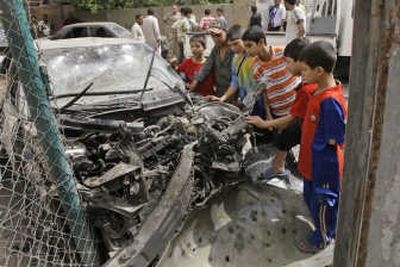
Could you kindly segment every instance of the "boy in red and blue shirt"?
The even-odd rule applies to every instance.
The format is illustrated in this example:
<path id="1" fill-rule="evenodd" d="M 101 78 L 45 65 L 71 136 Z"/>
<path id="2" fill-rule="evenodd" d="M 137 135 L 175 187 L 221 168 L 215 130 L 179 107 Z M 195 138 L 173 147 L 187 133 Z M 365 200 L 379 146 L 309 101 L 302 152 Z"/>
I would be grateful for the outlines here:
<path id="1" fill-rule="evenodd" d="M 318 88 L 312 95 L 309 101 L 302 129 L 299 164 L 298 168 L 304 179 L 304 199 L 312 215 L 316 229 L 308 240 L 304 240 L 298 243 L 298 247 L 301 251 L 313 253 L 325 247 L 335 239 L 339 196 L 343 166 L 343 158 L 347 107 L 341 84 L 336 82 L 333 76 L 333 70 L 337 59 L 334 47 L 329 42 L 319 41 L 308 46 L 301 52 L 299 59 L 302 65 L 302 78 L 304 83 L 318 83 Z"/>
<path id="2" fill-rule="evenodd" d="M 295 89 L 296 93 L 296 97 L 291 107 L 288 115 L 272 120 L 263 120 L 259 117 L 251 116 L 248 117 L 248 122 L 262 129 L 277 129 L 274 140 L 274 145 L 277 149 L 271 167 L 265 170 L 263 179 L 268 180 L 275 177 L 283 179 L 287 179 L 289 174 L 285 169 L 285 165 L 287 153 L 291 148 L 299 144 L 301 140 L 301 127 L 304 120 L 306 111 L 311 94 L 317 89 L 317 84 L 308 84 L 303 82 Z M 287 65 L 287 67 L 293 76 L 300 77 L 302 69 L 298 57 L 301 51 L 310 44 L 308 40 L 302 36 L 293 40 L 285 47 L 284 54 Z"/>

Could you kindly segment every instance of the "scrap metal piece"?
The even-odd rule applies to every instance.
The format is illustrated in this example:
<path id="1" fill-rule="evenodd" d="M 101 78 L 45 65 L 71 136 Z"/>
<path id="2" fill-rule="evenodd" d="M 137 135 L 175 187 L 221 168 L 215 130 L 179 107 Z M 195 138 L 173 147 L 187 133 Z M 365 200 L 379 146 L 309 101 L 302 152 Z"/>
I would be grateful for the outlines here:
<path id="1" fill-rule="evenodd" d="M 240 171 L 241 167 L 239 163 L 239 162 L 224 163 L 222 162 L 213 162 L 211 166 L 212 169 L 228 172 L 237 173 Z"/>
<path id="2" fill-rule="evenodd" d="M 97 176 L 91 177 L 83 181 L 84 185 L 90 188 L 98 187 L 115 179 L 120 178 L 128 174 L 133 173 L 134 173 L 140 170 L 140 167 L 122 162 L 120 162 L 112 168 L 99 177 Z"/>
<path id="3" fill-rule="evenodd" d="M 194 165 L 194 153 L 193 149 L 194 143 L 185 146 L 181 155 L 179 163 L 171 179 L 165 192 L 159 202 L 157 207 L 151 213 L 135 237 L 135 240 L 128 246 L 122 249 L 113 257 L 102 266 L 109 267 L 136 267 L 141 267 L 148 266 L 156 261 L 161 255 L 180 227 L 182 226 L 191 201 L 191 195 L 194 181 L 193 177 Z"/>
<path id="4" fill-rule="evenodd" d="M 261 94 L 267 87 L 269 81 L 270 81 L 267 77 L 266 79 L 262 79 L 258 81 L 257 82 L 242 101 L 243 106 L 244 106 L 242 110 L 245 115 L 250 115 L 250 114 L 253 110 L 256 101 Z"/>
<path id="5" fill-rule="evenodd" d="M 73 118 L 69 116 L 63 115 L 58 115 L 59 124 L 63 127 L 70 127 L 75 129 L 79 129 L 92 132 L 113 132 L 123 128 L 125 128 L 131 132 L 135 133 L 139 133 L 143 132 L 144 128 L 144 122 L 128 122 L 121 120 L 100 119 L 94 118 Z"/>
<path id="6" fill-rule="evenodd" d="M 102 196 L 97 195 L 96 198 L 91 199 L 88 203 L 88 208 L 99 208 L 107 210 L 112 211 L 119 214 L 128 219 L 132 218 L 132 216 L 148 204 L 149 203 L 144 203 L 134 206 L 122 200 L 103 193 Z"/>

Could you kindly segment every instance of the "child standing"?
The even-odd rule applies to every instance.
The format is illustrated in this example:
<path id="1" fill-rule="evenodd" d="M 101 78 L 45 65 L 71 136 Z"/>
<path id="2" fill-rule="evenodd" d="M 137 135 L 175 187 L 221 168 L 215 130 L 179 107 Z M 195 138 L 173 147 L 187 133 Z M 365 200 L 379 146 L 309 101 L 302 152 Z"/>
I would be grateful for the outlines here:
<path id="1" fill-rule="evenodd" d="M 300 78 L 292 75 L 289 70 L 284 56 L 283 49 L 274 47 L 267 45 L 265 33 L 260 27 L 254 26 L 246 31 L 242 37 L 246 50 L 251 56 L 255 56 L 254 70 L 253 74 L 255 80 L 269 80 L 263 93 L 265 112 L 267 120 L 283 117 L 289 114 L 290 109 L 296 97 L 296 92 L 295 90 L 301 82 Z M 258 116 L 249 116 L 248 123 L 258 126 L 266 120 Z M 263 130 L 262 132 L 264 141 L 268 142 L 273 141 L 274 133 L 271 131 L 267 131 Z M 266 176 L 271 177 L 277 176 L 276 175 L 267 173 Z"/>
<path id="2" fill-rule="evenodd" d="M 304 252 L 314 253 L 326 247 L 335 238 L 339 196 L 343 166 L 343 159 L 345 132 L 345 123 L 347 112 L 347 107 L 341 84 L 334 80 L 333 71 L 337 58 L 335 48 L 328 42 L 320 41 L 312 44 L 305 48 L 299 56 L 302 66 L 302 76 L 304 83 L 318 83 L 318 89 L 311 95 L 302 129 L 302 133 L 299 164 L 299 171 L 304 177 L 304 197 L 312 215 L 316 229 L 308 240 L 304 240 L 298 243 L 298 248 Z"/>
<path id="3" fill-rule="evenodd" d="M 194 81 L 196 73 L 201 69 L 206 60 L 204 56 L 204 52 L 206 48 L 204 39 L 200 37 L 195 36 L 190 39 L 190 46 L 193 57 L 185 59 L 181 64 L 176 67 L 176 69 L 180 74 L 188 86 Z M 214 85 L 214 80 L 212 75 L 208 75 L 208 77 L 201 82 L 197 83 L 197 84 L 193 91 L 194 91 L 204 96 L 210 95 L 214 95 L 213 83 Z"/>
<path id="4" fill-rule="evenodd" d="M 220 97 L 214 96 L 210 99 L 222 102 L 224 102 L 234 97 L 239 99 L 239 106 L 241 106 L 243 100 L 249 92 L 253 87 L 255 83 L 253 77 L 253 67 L 255 58 L 248 54 L 241 39 L 242 33 L 242 27 L 236 24 L 229 29 L 227 33 L 227 38 L 228 44 L 233 52 L 235 53 L 232 63 L 232 71 L 231 82 L 229 87 L 225 93 Z M 262 97 L 260 97 L 256 102 L 252 114 L 265 118 L 265 110 Z M 236 103 L 236 98 L 231 102 Z"/>
<path id="5" fill-rule="evenodd" d="M 267 87 L 263 93 L 267 119 L 279 118 L 287 115 L 288 114 L 296 96 L 295 88 L 301 83 L 301 79 L 292 75 L 287 67 L 287 65 L 282 48 L 273 47 L 267 44 L 266 36 L 261 28 L 257 26 L 253 26 L 253 27 L 245 31 L 242 37 L 247 52 L 252 56 L 256 57 L 254 63 L 254 70 L 253 74 L 255 80 L 266 78 L 269 80 Z"/>
<path id="6" fill-rule="evenodd" d="M 274 177 L 287 178 L 289 173 L 285 170 L 285 165 L 287 153 L 293 146 L 300 144 L 301 138 L 301 126 L 304 120 L 306 111 L 311 94 L 317 89 L 317 84 L 301 83 L 296 89 L 296 98 L 290 110 L 289 114 L 280 118 L 271 120 L 261 120 L 255 117 L 249 117 L 248 122 L 253 124 L 260 128 L 265 129 L 273 128 L 278 131 L 274 139 L 274 144 L 277 149 L 271 167 L 264 172 L 264 179 L 268 180 Z M 308 40 L 302 37 L 303 38 L 296 38 L 287 45 L 284 51 L 284 55 L 290 72 L 297 77 L 301 76 L 301 64 L 298 60 L 298 57 L 301 51 L 309 44 Z"/>

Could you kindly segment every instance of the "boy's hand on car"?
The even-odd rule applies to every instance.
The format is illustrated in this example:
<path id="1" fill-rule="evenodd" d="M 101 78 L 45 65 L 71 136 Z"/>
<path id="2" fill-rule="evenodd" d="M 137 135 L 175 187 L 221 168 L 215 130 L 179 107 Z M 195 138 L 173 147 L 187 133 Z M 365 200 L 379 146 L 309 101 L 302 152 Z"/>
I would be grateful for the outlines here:
<path id="1" fill-rule="evenodd" d="M 214 95 L 210 95 L 206 96 L 207 99 L 211 101 L 216 101 L 223 102 L 221 98 Z"/>
<path id="2" fill-rule="evenodd" d="M 197 85 L 198 81 L 197 83 L 197 80 L 192 80 L 194 81 L 190 84 L 188 84 L 188 90 L 193 91 Z"/>
<path id="3" fill-rule="evenodd" d="M 265 121 L 261 118 L 258 116 L 248 116 L 247 115 L 246 120 L 248 123 L 253 125 L 259 128 L 265 128 Z"/>
<path id="4" fill-rule="evenodd" d="M 257 116 L 248 116 L 247 115 L 246 120 L 248 123 L 253 125 L 259 128 L 266 129 L 270 130 L 268 131 L 273 131 L 273 126 L 272 128 L 268 120 L 263 120 L 261 117 Z"/>

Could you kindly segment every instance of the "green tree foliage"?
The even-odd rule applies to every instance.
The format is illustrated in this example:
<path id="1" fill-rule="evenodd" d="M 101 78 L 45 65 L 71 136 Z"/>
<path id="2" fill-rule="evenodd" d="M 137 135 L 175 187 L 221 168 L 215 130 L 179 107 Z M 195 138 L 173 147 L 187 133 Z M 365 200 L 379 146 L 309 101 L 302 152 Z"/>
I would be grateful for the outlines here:
<path id="1" fill-rule="evenodd" d="M 93 13 L 103 10 L 107 10 L 121 8 L 137 7 L 160 6 L 168 6 L 174 4 L 183 5 L 187 5 L 219 3 L 229 3 L 234 2 L 231 0 L 73 0 L 74 5 L 89 10 Z"/>
<path id="2" fill-rule="evenodd" d="M 74 5 L 75 5 L 84 9 L 90 10 L 93 13 L 103 10 L 121 8 L 134 6 L 134 2 L 138 1 L 136 0 L 75 0 L 73 1 Z"/>

